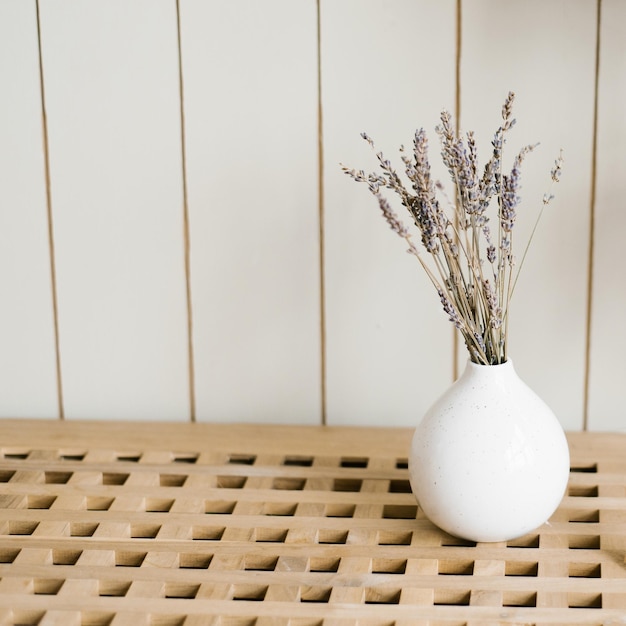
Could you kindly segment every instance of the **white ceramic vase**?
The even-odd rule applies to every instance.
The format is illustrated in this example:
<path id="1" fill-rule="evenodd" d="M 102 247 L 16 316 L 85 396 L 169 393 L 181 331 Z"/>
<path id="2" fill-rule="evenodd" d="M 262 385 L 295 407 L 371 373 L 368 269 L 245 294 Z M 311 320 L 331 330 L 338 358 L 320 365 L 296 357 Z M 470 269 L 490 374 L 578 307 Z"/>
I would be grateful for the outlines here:
<path id="1" fill-rule="evenodd" d="M 414 493 L 425 514 L 431 521 L 450 534 L 473 541 L 491 542 L 508 540 L 524 535 L 546 522 L 558 506 L 566 489 L 569 473 L 569 449 L 563 430 L 553 412 L 518 376 L 510 360 L 503 364 L 490 366 L 474 364 L 469 360 L 463 374 L 428 411 L 418 426 L 413 437 L 409 460 L 410 481 Z"/>

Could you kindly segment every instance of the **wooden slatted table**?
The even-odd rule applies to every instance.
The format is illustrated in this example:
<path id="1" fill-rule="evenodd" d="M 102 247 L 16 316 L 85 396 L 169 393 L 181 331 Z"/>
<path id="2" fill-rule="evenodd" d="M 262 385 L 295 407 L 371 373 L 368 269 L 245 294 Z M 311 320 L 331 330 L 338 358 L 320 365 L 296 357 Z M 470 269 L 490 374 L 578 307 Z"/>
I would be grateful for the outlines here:
<path id="1" fill-rule="evenodd" d="M 80 625 L 357 626 L 444 626 L 626 624 L 626 435 L 571 433 L 572 468 L 568 493 L 550 522 L 519 540 L 494 544 L 475 544 L 450 537 L 425 519 L 409 488 L 406 458 L 411 432 L 406 429 L 336 428 L 185 424 L 145 424 L 7 420 L 0 423 L 0 624 Z"/>

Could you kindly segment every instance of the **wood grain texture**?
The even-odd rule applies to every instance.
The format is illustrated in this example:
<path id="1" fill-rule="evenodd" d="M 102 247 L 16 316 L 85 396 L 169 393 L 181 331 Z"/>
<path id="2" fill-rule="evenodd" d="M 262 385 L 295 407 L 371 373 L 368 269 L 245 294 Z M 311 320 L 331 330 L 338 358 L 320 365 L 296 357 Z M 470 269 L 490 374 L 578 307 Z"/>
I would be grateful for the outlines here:
<path id="1" fill-rule="evenodd" d="M 245 1 L 208 3 L 194 0 L 181 1 L 181 34 L 187 144 L 187 164 L 191 234 L 191 268 L 198 419 L 319 423 L 321 411 L 319 257 L 317 143 L 317 39 L 315 3 L 299 0 Z"/>
<path id="2" fill-rule="evenodd" d="M 174 4 L 165 0 L 82 4 L 64 0 L 55 0 L 41 4 L 44 81 L 47 96 L 52 194 L 57 267 L 61 359 L 67 417 L 114 417 L 125 412 L 137 418 L 188 419 L 189 407 L 183 245 L 183 224 L 176 18 Z"/>
<path id="3" fill-rule="evenodd" d="M 2 301 L 0 308 L 0 411 L 5 416 L 58 417 L 52 297 L 42 128 L 42 104 L 39 81 L 38 45 L 35 5 L 14 0 L 0 4 L 0 82 L 3 94 L 0 100 L 0 290 Z"/>
<path id="4" fill-rule="evenodd" d="M 410 148 L 416 128 L 424 126 L 432 133 L 441 109 L 454 105 L 455 15 L 453 2 L 433 3 L 408 1 L 394 3 L 392 12 L 384 1 L 321 2 L 322 99 L 324 108 L 326 281 L 328 380 L 328 424 L 379 424 L 412 425 L 451 380 L 452 328 L 441 312 L 437 296 L 415 259 L 406 254 L 406 244 L 390 231 L 381 216 L 377 203 L 364 185 L 358 185 L 341 173 L 340 164 L 370 172 L 378 168 L 375 155 L 359 135 L 366 131 L 399 170 L 403 168 L 398 149 L 403 144 Z M 421 62 L 437 49 L 437 64 Z"/>
<path id="5" fill-rule="evenodd" d="M 522 378 L 551 406 L 567 429 L 583 428 L 583 386 L 585 366 L 586 282 L 588 257 L 595 58 L 595 3 L 584 0 L 573 2 L 528 2 L 516 5 L 483 0 L 465 4 L 463 23 L 463 55 L 461 96 L 462 128 L 474 131 L 484 159 L 491 149 L 490 141 L 500 122 L 500 108 L 509 90 L 517 93 L 513 114 L 518 122 L 505 147 L 504 167 L 509 168 L 515 155 L 525 145 L 540 142 L 540 146 L 525 159 L 522 170 L 521 202 L 514 233 L 514 250 L 519 263 L 546 192 L 554 193 L 556 198 L 544 214 L 524 265 L 512 304 L 510 340 L 510 354 Z M 565 161 L 562 183 L 551 190 L 549 173 L 562 148 Z"/>
<path id="6" fill-rule="evenodd" d="M 625 435 L 569 433 L 572 464 L 568 490 L 551 521 L 520 539 L 499 543 L 473 543 L 456 539 L 434 527 L 424 516 L 409 488 L 406 462 L 411 429 L 208 424 L 23 420 L 0 420 L 0 615 L 5 623 L 104 624 L 304 624 L 367 625 L 508 624 L 532 623 L 537 626 L 618 623 L 626 610 L 626 488 Z"/>
<path id="7" fill-rule="evenodd" d="M 626 303 L 626 286 L 622 278 L 626 269 L 622 248 L 622 233 L 626 226 L 626 216 L 624 210 L 624 198 L 626 183 L 622 174 L 626 165 L 626 158 L 623 148 L 626 135 L 623 112 L 626 101 L 626 45 L 623 38 L 622 25 L 626 15 L 626 7 L 621 3 L 608 0 L 602 3 L 598 120 L 598 151 L 595 225 L 594 266 L 592 301 L 589 406 L 589 429 L 594 430 L 625 430 L 626 426 L 620 407 L 623 401 L 622 391 L 626 368 L 623 356 L 626 351 L 626 328 L 617 321 Z"/>

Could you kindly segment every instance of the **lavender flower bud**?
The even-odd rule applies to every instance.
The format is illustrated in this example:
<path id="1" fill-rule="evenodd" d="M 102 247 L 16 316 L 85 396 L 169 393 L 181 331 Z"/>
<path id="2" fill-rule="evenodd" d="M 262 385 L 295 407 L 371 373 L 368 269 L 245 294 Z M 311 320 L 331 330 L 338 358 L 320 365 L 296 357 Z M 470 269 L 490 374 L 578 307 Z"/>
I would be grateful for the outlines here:
<path id="1" fill-rule="evenodd" d="M 361 136 L 365 141 L 367 141 L 369 145 L 373 148 L 374 147 L 374 143 L 367 133 L 363 132 L 362 131 Z"/>
<path id="2" fill-rule="evenodd" d="M 462 330 L 463 328 L 463 323 L 461 318 L 459 314 L 456 309 L 446 296 L 444 291 L 438 288 L 438 293 L 445 313 L 449 316 L 449 321 L 453 322 L 457 329 Z"/>
<path id="3" fill-rule="evenodd" d="M 398 217 L 391 207 L 388 201 L 380 193 L 376 192 L 374 194 L 379 202 L 379 206 L 387 222 L 392 230 L 402 237 L 408 237 L 408 230 L 406 227 Z"/>

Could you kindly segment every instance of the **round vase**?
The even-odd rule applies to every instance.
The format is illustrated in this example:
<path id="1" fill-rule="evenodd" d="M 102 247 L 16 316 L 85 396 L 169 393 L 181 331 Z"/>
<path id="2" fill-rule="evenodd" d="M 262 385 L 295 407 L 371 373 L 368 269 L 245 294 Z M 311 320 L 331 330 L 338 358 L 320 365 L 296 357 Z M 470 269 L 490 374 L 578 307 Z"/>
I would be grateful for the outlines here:
<path id="1" fill-rule="evenodd" d="M 421 509 L 431 521 L 449 534 L 469 540 L 486 542 L 503 541 L 524 535 L 546 522 L 558 506 L 566 489 L 569 473 L 569 450 L 563 429 L 552 411 L 518 376 L 510 360 L 500 365 L 479 365 L 469 361 L 463 374 L 427 412 L 415 430 L 409 457 L 410 482 Z"/>

